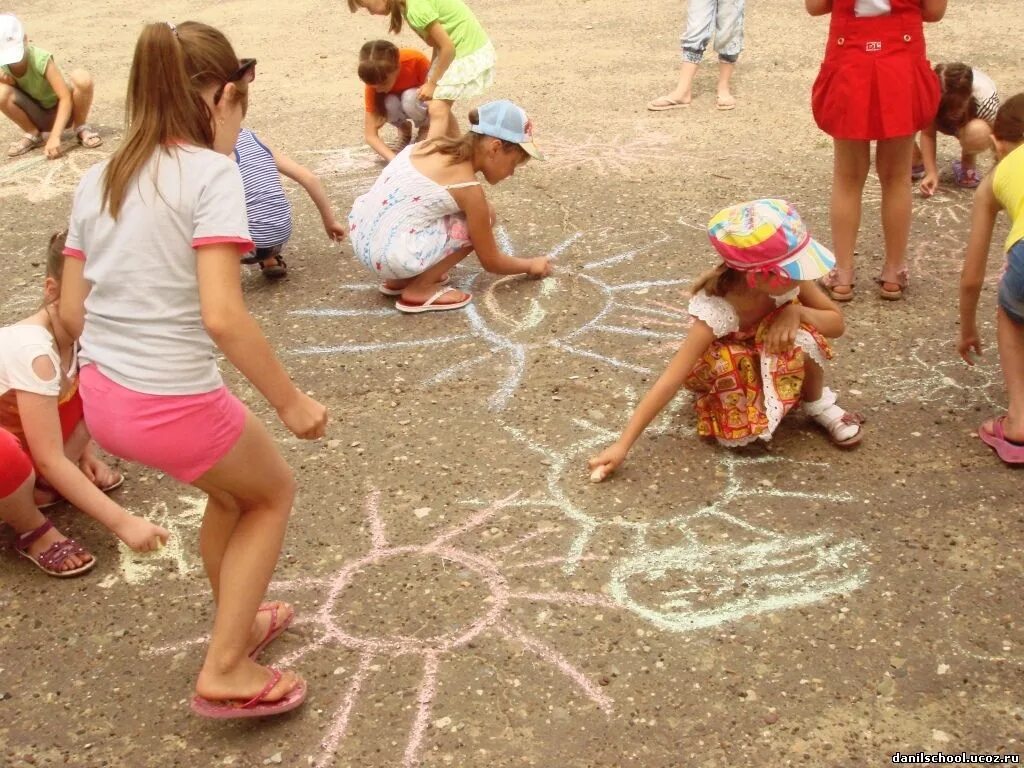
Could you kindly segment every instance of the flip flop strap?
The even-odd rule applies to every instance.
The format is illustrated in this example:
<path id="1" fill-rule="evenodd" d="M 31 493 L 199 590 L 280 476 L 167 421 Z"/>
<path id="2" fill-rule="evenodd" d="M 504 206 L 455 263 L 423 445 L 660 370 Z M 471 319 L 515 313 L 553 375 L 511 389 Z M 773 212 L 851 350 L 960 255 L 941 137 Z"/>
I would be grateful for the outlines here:
<path id="1" fill-rule="evenodd" d="M 84 548 L 73 539 L 68 539 L 55 543 L 37 557 L 37 561 L 45 568 L 49 570 L 57 570 L 56 566 L 61 565 L 71 556 L 79 556 L 87 554 Z"/>
<path id="2" fill-rule="evenodd" d="M 425 307 L 434 305 L 435 302 L 444 295 L 450 292 L 455 292 L 457 289 L 450 287 L 443 287 L 436 292 L 421 305 Z"/>
<path id="3" fill-rule="evenodd" d="M 18 537 L 15 542 L 15 547 L 24 552 L 28 547 L 48 532 L 54 527 L 51 521 L 47 519 L 44 523 L 35 529 L 24 534 Z"/>
<path id="4" fill-rule="evenodd" d="M 256 696 L 241 706 L 242 709 L 250 709 L 262 703 L 264 698 L 278 683 L 282 679 L 283 673 L 277 669 L 273 668 L 267 668 L 271 673 L 271 679 Z"/>
<path id="5" fill-rule="evenodd" d="M 266 634 L 261 642 L 265 642 L 276 629 L 277 627 L 278 607 L 275 603 L 270 605 L 262 606 L 257 609 L 257 614 L 263 612 L 269 612 L 271 615 L 270 623 Z"/>

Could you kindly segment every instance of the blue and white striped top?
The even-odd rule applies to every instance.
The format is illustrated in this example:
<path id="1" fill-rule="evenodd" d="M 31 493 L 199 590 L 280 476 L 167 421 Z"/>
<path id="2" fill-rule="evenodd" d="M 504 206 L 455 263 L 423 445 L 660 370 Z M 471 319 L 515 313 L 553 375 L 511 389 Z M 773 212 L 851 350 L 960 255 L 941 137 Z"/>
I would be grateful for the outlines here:
<path id="1" fill-rule="evenodd" d="M 234 152 L 240 171 L 243 183 L 250 235 L 257 248 L 269 248 L 283 245 L 290 238 L 292 231 L 292 210 L 282 185 L 280 175 L 271 151 L 248 129 L 243 128 L 239 133 Z"/>

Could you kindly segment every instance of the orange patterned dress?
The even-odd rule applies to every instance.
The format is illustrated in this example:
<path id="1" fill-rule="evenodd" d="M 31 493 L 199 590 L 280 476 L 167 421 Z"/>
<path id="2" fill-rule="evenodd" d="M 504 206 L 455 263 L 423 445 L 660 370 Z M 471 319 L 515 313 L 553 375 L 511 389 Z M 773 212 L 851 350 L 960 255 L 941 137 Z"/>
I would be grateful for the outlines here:
<path id="1" fill-rule="evenodd" d="M 805 324 L 798 330 L 796 343 L 791 351 L 776 355 L 763 355 L 763 341 L 766 331 L 782 309 L 795 299 L 798 288 L 777 298 L 778 308 L 751 327 L 741 329 L 736 311 L 725 299 L 700 292 L 691 299 L 689 309 L 691 315 L 705 322 L 715 333 L 716 339 L 693 368 L 684 385 L 698 395 L 695 404 L 698 434 L 703 437 L 714 437 L 723 445 L 733 447 L 745 445 L 758 439 L 769 441 L 782 418 L 800 402 L 807 357 L 823 367 L 832 356 L 832 350 L 825 338 L 814 328 Z"/>

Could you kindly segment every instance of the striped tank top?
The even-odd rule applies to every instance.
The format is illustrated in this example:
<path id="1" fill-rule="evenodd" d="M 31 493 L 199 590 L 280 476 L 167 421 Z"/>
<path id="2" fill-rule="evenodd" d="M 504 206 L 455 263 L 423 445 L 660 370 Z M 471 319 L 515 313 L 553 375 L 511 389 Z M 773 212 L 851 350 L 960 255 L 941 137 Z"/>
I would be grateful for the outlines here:
<path id="1" fill-rule="evenodd" d="M 247 128 L 240 131 L 235 147 L 234 154 L 242 176 L 250 235 L 257 248 L 268 248 L 282 245 L 290 238 L 292 231 L 292 210 L 282 185 L 280 175 L 271 151 Z"/>

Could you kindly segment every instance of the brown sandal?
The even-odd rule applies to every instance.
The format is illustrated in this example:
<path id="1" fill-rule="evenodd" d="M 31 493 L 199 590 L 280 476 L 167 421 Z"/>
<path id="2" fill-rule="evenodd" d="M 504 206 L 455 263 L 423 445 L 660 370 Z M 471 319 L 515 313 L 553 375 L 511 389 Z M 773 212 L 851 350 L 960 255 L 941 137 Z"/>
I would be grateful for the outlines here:
<path id="1" fill-rule="evenodd" d="M 832 300 L 839 302 L 847 302 L 852 300 L 854 296 L 855 274 L 853 268 L 847 269 L 841 269 L 837 267 L 831 270 L 828 274 L 821 278 L 820 283 L 827 292 Z M 847 287 L 849 290 L 841 292 L 834 290 L 839 287 Z"/>
<path id="2" fill-rule="evenodd" d="M 880 297 L 885 300 L 892 301 L 896 301 L 902 299 L 909 286 L 909 269 L 905 266 L 894 273 L 884 270 L 880 276 L 875 279 L 880 288 Z M 899 286 L 896 290 L 891 290 L 886 288 L 886 284 Z"/>

